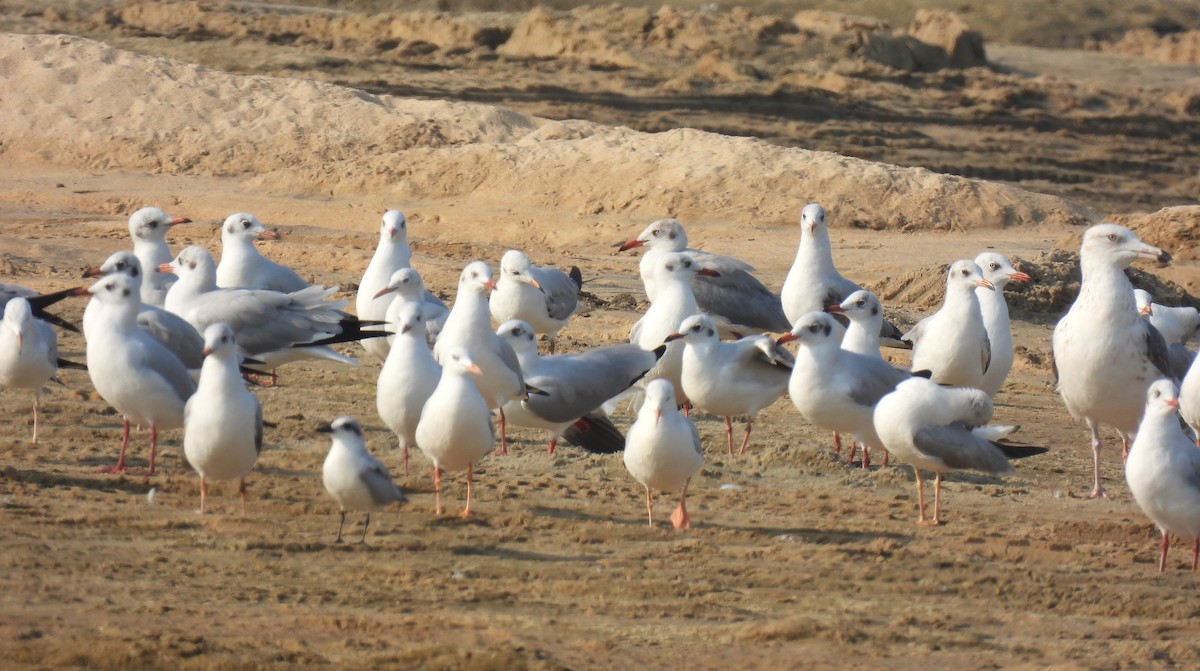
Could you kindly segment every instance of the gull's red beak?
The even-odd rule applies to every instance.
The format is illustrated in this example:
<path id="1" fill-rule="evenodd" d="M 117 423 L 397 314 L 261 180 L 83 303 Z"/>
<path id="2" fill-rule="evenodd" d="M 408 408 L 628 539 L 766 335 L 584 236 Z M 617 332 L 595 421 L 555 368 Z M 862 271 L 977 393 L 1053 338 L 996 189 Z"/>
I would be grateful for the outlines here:
<path id="1" fill-rule="evenodd" d="M 266 229 L 258 235 L 258 239 L 267 240 L 280 240 L 281 236 L 277 230 L 270 229 Z"/>
<path id="2" fill-rule="evenodd" d="M 482 372 L 478 365 L 472 364 L 465 368 L 466 372 L 473 374 L 477 376 L 482 376 Z"/>
<path id="3" fill-rule="evenodd" d="M 82 277 L 85 278 L 97 278 L 103 276 L 102 270 L 98 267 L 94 267 L 84 270 Z"/>
<path id="4" fill-rule="evenodd" d="M 190 219 L 183 217 L 175 217 L 170 219 L 168 223 L 169 226 L 191 223 Z"/>
<path id="5" fill-rule="evenodd" d="M 643 246 L 645 244 L 644 241 L 639 240 L 635 239 L 631 239 L 621 244 L 618 247 L 618 252 L 622 252 L 631 249 Z"/>
<path id="6" fill-rule="evenodd" d="M 169 273 L 173 273 L 173 266 L 169 263 L 162 263 L 157 268 L 158 272 Z"/>
<path id="7" fill-rule="evenodd" d="M 1148 317 L 1152 316 L 1152 305 L 1146 305 L 1139 309 L 1139 313 L 1144 317 Z"/>
<path id="8" fill-rule="evenodd" d="M 672 333 L 665 338 L 664 343 L 671 342 L 684 337 L 684 335 L 680 333 Z"/>
<path id="9" fill-rule="evenodd" d="M 536 288 L 544 292 L 544 290 L 540 284 L 536 279 L 529 277 L 529 283 Z"/>
<path id="10" fill-rule="evenodd" d="M 1009 274 L 1008 277 L 1013 281 L 1025 283 L 1031 282 L 1032 278 L 1026 273 L 1018 271 Z"/>
<path id="11" fill-rule="evenodd" d="M 202 353 L 203 356 L 209 356 L 212 352 L 213 351 L 209 346 L 208 348 L 207 346 L 203 348 Z"/>
<path id="12" fill-rule="evenodd" d="M 776 344 L 780 345 L 797 340 L 797 336 L 790 332 L 784 334 L 777 339 Z"/>
<path id="13" fill-rule="evenodd" d="M 844 309 L 838 304 L 826 306 L 825 310 L 827 313 L 842 314 L 844 313 Z"/>
<path id="14" fill-rule="evenodd" d="M 660 409 L 656 409 L 655 412 L 655 424 L 657 425 L 661 419 L 661 415 L 662 413 Z"/>
<path id="15" fill-rule="evenodd" d="M 384 287 L 375 294 L 374 294 L 373 298 L 379 298 L 395 290 L 391 287 Z"/>
<path id="16" fill-rule="evenodd" d="M 715 270 L 707 268 L 702 268 L 697 271 L 697 275 L 712 277 L 719 277 L 720 273 Z"/>
<path id="17" fill-rule="evenodd" d="M 1170 407 L 1177 409 L 1179 409 L 1180 405 L 1178 399 L 1166 399 L 1166 404 Z"/>
<path id="18" fill-rule="evenodd" d="M 486 290 L 491 291 L 495 290 L 496 286 L 496 282 L 495 279 L 490 279 L 483 283 Z"/>
<path id="19" fill-rule="evenodd" d="M 985 279 L 979 279 L 975 284 L 979 287 L 983 287 L 994 291 L 995 289 L 994 285 L 989 281 Z"/>

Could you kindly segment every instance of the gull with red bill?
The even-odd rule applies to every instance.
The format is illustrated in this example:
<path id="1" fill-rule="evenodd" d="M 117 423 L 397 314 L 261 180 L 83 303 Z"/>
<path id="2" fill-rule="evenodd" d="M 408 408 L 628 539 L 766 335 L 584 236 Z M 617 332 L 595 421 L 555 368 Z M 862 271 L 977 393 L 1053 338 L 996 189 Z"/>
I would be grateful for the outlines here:
<path id="1" fill-rule="evenodd" d="M 217 287 L 224 288 L 260 289 L 288 293 L 300 291 L 311 285 L 293 270 L 264 257 L 254 244 L 256 240 L 278 240 L 281 236 L 275 231 L 266 229 L 253 214 L 240 212 L 227 216 L 221 228 L 222 254 L 216 273 Z"/>
<path id="2" fill-rule="evenodd" d="M 133 252 L 138 258 L 143 268 L 150 269 L 158 268 L 161 264 L 171 261 L 173 256 L 165 241 L 166 234 L 173 226 L 192 222 L 185 217 L 172 217 L 158 207 L 143 207 L 132 214 L 128 221 L 128 228 L 133 241 Z M 167 273 L 144 278 L 141 289 L 141 303 L 160 307 L 164 305 L 167 290 L 176 280 L 174 275 Z"/>
<path id="3" fill-rule="evenodd" d="M 654 270 L 658 260 L 665 253 L 683 253 L 700 267 L 716 271 L 715 275 L 708 276 L 701 274 L 691 279 L 690 284 L 699 309 L 713 318 L 723 336 L 739 337 L 746 334 L 767 331 L 785 331 L 790 327 L 778 297 L 753 276 L 754 267 L 738 259 L 688 248 L 688 237 L 678 220 L 671 218 L 653 221 L 639 236 L 620 245 L 618 252 L 643 247 L 645 251 L 639 263 L 639 270 L 648 300 L 652 303 L 657 302 L 659 290 Z"/>
<path id="4" fill-rule="evenodd" d="M 544 334 L 549 342 L 549 351 L 553 355 L 558 331 L 565 327 L 578 305 L 578 300 L 582 286 L 582 275 L 577 267 L 571 266 L 570 275 L 550 266 L 534 266 L 527 255 L 518 250 L 508 250 L 502 257 L 500 265 L 500 276 L 489 299 L 490 312 L 495 321 L 501 324 L 516 319 L 527 323 L 539 334 Z"/>
<path id="5" fill-rule="evenodd" d="M 1026 273 L 1016 270 L 1004 256 L 994 252 L 983 252 L 974 259 L 982 270 L 984 278 L 993 285 L 993 290 L 980 286 L 974 290 L 979 301 L 985 329 L 989 340 L 991 360 L 979 387 L 993 397 L 1001 389 L 1013 363 L 1013 344 L 1008 306 L 1004 294 L 1004 289 L 1010 282 L 1031 283 L 1031 277 Z"/>
<path id="6" fill-rule="evenodd" d="M 981 385 L 990 362 L 990 345 L 979 299 L 975 292 L 976 286 L 995 291 L 994 285 L 983 276 L 982 269 L 972 260 L 960 260 L 951 264 L 948 271 L 943 305 L 936 313 L 918 322 L 903 339 L 913 344 L 912 371 L 930 371 L 933 381 L 946 385 L 977 388 Z"/>

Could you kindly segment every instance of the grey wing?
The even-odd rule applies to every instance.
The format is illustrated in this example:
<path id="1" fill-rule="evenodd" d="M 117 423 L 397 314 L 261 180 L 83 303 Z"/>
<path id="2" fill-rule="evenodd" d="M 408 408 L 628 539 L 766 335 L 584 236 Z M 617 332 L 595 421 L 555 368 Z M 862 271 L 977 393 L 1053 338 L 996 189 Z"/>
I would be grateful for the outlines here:
<path id="1" fill-rule="evenodd" d="M 901 341 L 910 343 L 915 347 L 919 342 L 925 329 L 932 318 L 932 315 L 922 319 L 916 323 L 910 331 L 901 337 Z"/>
<path id="2" fill-rule="evenodd" d="M 255 442 L 256 452 L 260 454 L 262 450 L 264 427 L 261 404 L 257 398 L 251 395 L 254 402 L 256 414 L 255 419 Z"/>
<path id="3" fill-rule="evenodd" d="M 553 367 L 528 381 L 534 386 L 547 392 L 547 396 L 531 396 L 525 405 L 529 410 L 547 421 L 556 422 L 573 421 L 595 410 L 612 398 L 627 389 L 653 368 L 657 360 L 656 352 L 643 350 L 634 345 L 620 345 L 600 348 L 564 359 L 549 358 Z"/>
<path id="4" fill-rule="evenodd" d="M 842 356 L 849 361 L 848 367 L 852 367 L 857 372 L 856 383 L 850 394 L 851 400 L 860 405 L 874 407 L 881 398 L 895 389 L 897 385 L 912 376 L 908 372 L 895 368 L 882 359 L 843 352 Z"/>
<path id="5" fill-rule="evenodd" d="M 202 366 L 204 344 L 203 337 L 191 324 L 177 315 L 152 306 L 143 306 L 137 317 L 137 322 L 140 327 L 174 354 L 179 357 L 186 367 L 193 369 Z"/>
<path id="6" fill-rule="evenodd" d="M 785 349 L 775 344 L 773 340 L 766 336 L 759 335 L 745 338 L 730 344 L 739 348 L 739 359 L 757 373 L 764 376 L 773 375 L 789 378 L 795 363 L 795 358 Z"/>
<path id="7" fill-rule="evenodd" d="M 292 269 L 288 267 L 263 257 L 265 262 L 266 278 L 265 286 L 259 288 L 288 293 L 300 291 L 310 286 L 308 282 Z"/>
<path id="8" fill-rule="evenodd" d="M 697 276 L 691 279 L 690 284 L 698 306 L 702 311 L 723 317 L 734 324 L 772 332 L 787 332 L 792 327 L 784 314 L 780 298 L 769 290 L 758 279 L 744 270 L 718 270 L 719 276 Z"/>
<path id="9" fill-rule="evenodd" d="M 979 470 L 988 473 L 1010 473 L 1015 471 L 1003 453 L 990 443 L 977 437 L 963 424 L 956 423 L 948 426 L 930 426 L 919 429 L 914 435 L 914 444 L 918 450 L 925 454 L 940 460 L 950 468 Z"/>
<path id="10" fill-rule="evenodd" d="M 17 284 L 4 283 L 0 283 L 0 308 L 7 304 L 9 300 L 16 297 L 31 298 L 38 295 L 37 292 Z"/>
<path id="11" fill-rule="evenodd" d="M 340 314 L 329 304 L 328 308 L 293 303 L 290 295 L 266 291 L 229 290 L 203 294 L 189 309 L 188 320 L 200 331 L 213 323 L 222 322 L 229 324 L 235 332 L 238 345 L 241 350 L 252 355 L 282 349 L 297 344 L 304 344 L 340 332 Z"/>
<path id="12" fill-rule="evenodd" d="M 395 484 L 390 474 L 381 462 L 370 456 L 366 465 L 359 473 L 360 480 L 367 488 L 373 502 L 381 506 L 403 499 L 403 493 Z"/>
<path id="13" fill-rule="evenodd" d="M 690 429 L 692 443 L 696 453 L 703 456 L 703 448 L 699 434 L 694 422 L 689 419 L 687 423 Z"/>
<path id="14" fill-rule="evenodd" d="M 505 366 L 517 374 L 522 389 L 524 389 L 525 382 L 519 359 L 510 345 L 500 337 L 493 334 L 493 341 L 496 347 L 498 355 Z"/>
<path id="15" fill-rule="evenodd" d="M 990 366 L 991 355 L 990 339 L 985 329 L 982 339 L 981 356 L 982 370 L 985 374 Z"/>
<path id="16" fill-rule="evenodd" d="M 576 310 L 580 288 L 564 273 L 556 268 L 540 266 L 531 267 L 531 273 L 545 292 L 548 313 L 551 318 L 558 320 L 564 320 Z"/>
<path id="17" fill-rule="evenodd" d="M 1172 375 L 1170 359 L 1167 345 L 1161 333 L 1145 320 L 1138 320 L 1138 326 L 1143 332 L 1143 354 L 1146 358 L 1159 372 L 1164 377 L 1172 379 L 1178 384 L 1180 380 Z"/>
<path id="18" fill-rule="evenodd" d="M 1172 377 L 1181 381 L 1186 375 L 1196 355 L 1192 352 L 1184 345 L 1176 343 L 1172 344 L 1168 347 L 1168 356 L 1172 373 Z"/>
<path id="19" fill-rule="evenodd" d="M 39 338 L 47 343 L 47 358 L 52 366 L 57 366 L 58 360 L 57 335 L 53 328 L 47 323 L 40 320 L 35 321 Z"/>
<path id="20" fill-rule="evenodd" d="M 196 389 L 196 383 L 189 374 L 182 361 L 162 345 L 148 336 L 144 335 L 138 340 L 140 355 L 136 365 L 144 366 L 157 373 L 168 382 L 181 401 L 186 401 L 192 396 Z"/>

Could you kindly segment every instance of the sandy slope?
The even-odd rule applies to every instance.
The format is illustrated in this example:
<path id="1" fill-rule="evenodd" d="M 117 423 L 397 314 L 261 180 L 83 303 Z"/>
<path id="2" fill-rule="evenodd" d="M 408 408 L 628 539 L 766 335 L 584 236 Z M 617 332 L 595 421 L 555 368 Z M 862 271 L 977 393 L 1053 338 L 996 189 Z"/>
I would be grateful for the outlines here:
<path id="1" fill-rule="evenodd" d="M 350 413 L 367 422 L 370 447 L 396 470 L 400 460 L 374 415 L 372 362 L 351 370 L 286 370 L 281 388 L 259 392 L 267 419 L 277 423 L 251 484 L 251 515 L 239 518 L 231 488 L 219 488 L 212 517 L 196 516 L 197 483 L 171 447 L 157 478 L 100 476 L 93 471 L 114 459 L 119 422 L 78 372 L 48 394 L 44 446 L 26 445 L 28 399 L 7 390 L 0 397 L 8 423 L 0 501 L 6 537 L 0 559 L 0 658 L 28 668 L 262 668 L 395 666 L 424 668 L 799 667 L 1097 668 L 1195 665 L 1196 576 L 1181 570 L 1186 552 L 1177 548 L 1166 576 L 1153 573 L 1156 535 L 1122 486 L 1119 465 L 1105 465 L 1113 499 L 1095 502 L 1073 498 L 1089 488 L 1090 452 L 1055 395 L 1045 360 L 1052 314 L 1032 313 L 1017 324 L 1018 362 L 996 416 L 1023 425 L 1022 441 L 1052 448 L 1005 480 L 963 474 L 949 480 L 945 528 L 917 528 L 909 468 L 853 469 L 830 458 L 827 435 L 804 423 L 785 400 L 761 415 L 747 458 L 722 457 L 723 424 L 699 418 L 709 462 L 692 488 L 695 529 L 686 535 L 644 527 L 640 494 L 617 459 L 563 451 L 549 458 L 538 433 L 520 432 L 513 457 L 484 461 L 476 522 L 433 518 L 427 478 L 414 472 L 412 506 L 377 516 L 368 546 L 333 546 L 335 516 L 316 475 L 326 446 L 314 425 Z M 830 207 L 838 259 L 848 275 L 865 283 L 883 283 L 989 247 L 1027 260 L 1049 250 L 1092 214 L 1077 204 L 1000 185 L 688 130 L 649 135 L 582 122 L 554 122 L 478 105 L 377 97 L 316 83 L 228 75 L 187 64 L 139 56 L 80 38 L 0 35 L 0 72 L 12 86 L 0 119 L 0 267 L 10 279 L 49 289 L 69 286 L 82 267 L 127 244 L 123 216 L 148 201 L 198 221 L 172 232 L 172 243 L 217 246 L 215 224 L 231 210 L 248 209 L 286 232 L 285 240 L 262 248 L 321 282 L 353 285 L 369 257 L 380 210 L 397 205 L 411 213 L 417 265 L 443 292 L 468 258 L 497 259 L 507 246 L 547 245 L 536 260 L 579 264 L 601 302 L 638 291 L 634 257 L 612 255 L 612 246 L 665 212 L 683 215 L 697 244 L 753 260 L 768 283 L 777 287 L 792 258 L 797 211 L 815 197 Z M 604 304 L 569 326 L 559 343 L 575 349 L 623 339 L 636 313 Z M 1170 212 L 1168 231 L 1150 220 L 1143 230 L 1194 247 L 1188 213 Z M 1195 279 L 1194 261 L 1166 273 L 1185 284 Z M 84 343 L 70 335 L 62 350 L 79 358 Z M 921 309 L 916 298 L 896 315 L 909 320 Z M 462 495 L 461 479 L 451 479 L 450 498 Z"/>

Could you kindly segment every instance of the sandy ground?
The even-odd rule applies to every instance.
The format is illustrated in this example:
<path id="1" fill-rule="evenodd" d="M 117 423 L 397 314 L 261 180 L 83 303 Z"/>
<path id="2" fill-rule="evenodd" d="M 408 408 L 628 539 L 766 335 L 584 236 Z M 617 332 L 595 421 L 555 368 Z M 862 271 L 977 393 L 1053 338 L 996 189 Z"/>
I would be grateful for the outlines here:
<path id="1" fill-rule="evenodd" d="M 475 519 L 434 516 L 431 486 L 422 456 L 405 482 L 412 503 L 375 516 L 365 545 L 333 545 L 337 509 L 321 488 L 319 469 L 329 444 L 314 427 L 342 414 L 365 422 L 369 447 L 398 473 L 401 459 L 373 407 L 378 364 L 365 358 L 357 368 L 288 368 L 277 389 L 256 390 L 273 427 L 250 483 L 249 515 L 238 514 L 235 486 L 217 485 L 210 515 L 198 517 L 198 479 L 181 464 L 178 433 L 167 435 L 160 475 L 114 477 L 95 473 L 116 457 L 121 422 L 76 370 L 46 392 L 42 445 L 30 447 L 30 397 L 7 389 L 0 396 L 8 428 L 1 442 L 0 514 L 6 533 L 0 560 L 0 653 L 8 668 L 269 668 L 379 666 L 436 669 L 668 667 L 861 668 L 1189 668 L 1200 662 L 1196 631 L 1198 584 L 1182 545 L 1173 546 L 1166 574 L 1156 574 L 1157 535 L 1124 486 L 1115 441 L 1105 451 L 1109 500 L 1088 501 L 1091 463 L 1084 427 L 1071 421 L 1054 391 L 1046 356 L 1054 314 L 1027 308 L 1035 295 L 1013 294 L 1018 362 L 997 403 L 996 420 L 1020 424 L 1019 442 L 1050 448 L 1004 480 L 965 473 L 947 478 L 943 528 L 917 527 L 911 468 L 851 467 L 832 458 L 829 435 L 806 424 L 785 398 L 760 415 L 747 456 L 726 458 L 721 420 L 697 417 L 708 461 L 689 493 L 694 529 L 678 534 L 665 521 L 671 505 L 660 496 L 655 529 L 645 525 L 642 493 L 616 456 L 589 456 L 569 447 L 547 456 L 542 434 L 518 429 L 510 457 L 487 457 L 480 466 Z M 695 246 L 754 260 L 765 283 L 778 288 L 791 262 L 800 207 L 828 190 L 836 259 L 846 275 L 880 290 L 986 248 L 1031 261 L 1079 233 L 1069 224 L 1110 208 L 1102 196 L 1071 203 L 999 185 L 899 170 L 692 132 L 650 135 L 541 121 L 482 109 L 384 99 L 380 111 L 359 111 L 352 100 L 306 84 L 224 78 L 93 49 L 86 43 L 19 43 L 6 39 L 0 57 L 4 74 L 30 76 L 38 62 L 93 54 L 95 67 L 122 67 L 125 77 L 75 87 L 25 80 L 44 96 L 10 105 L 0 170 L 0 266 L 7 280 L 46 290 L 75 285 L 80 271 L 127 244 L 125 215 L 149 202 L 197 222 L 172 231 L 171 242 L 219 248 L 216 224 L 232 210 L 249 210 L 285 236 L 262 251 L 350 294 L 372 252 L 380 211 L 399 206 L 409 215 L 416 265 L 434 290 L 449 296 L 459 269 L 471 258 L 495 261 L 510 245 L 539 250 L 534 261 L 580 265 L 598 302 L 565 330 L 559 344 L 573 350 L 623 340 L 637 313 L 607 305 L 623 293 L 640 298 L 635 256 L 616 255 L 613 248 L 662 212 L 684 212 Z M 125 85 L 161 94 L 171 82 L 219 97 L 231 90 L 295 93 L 323 123 L 357 129 L 364 145 L 381 140 L 365 130 L 406 113 L 444 134 L 397 150 L 408 162 L 402 181 L 351 155 L 303 157 L 304 135 L 270 141 L 279 110 L 265 102 L 261 135 L 188 101 L 174 122 L 195 132 L 128 142 L 152 96 L 114 115 L 100 91 Z M 625 164 L 675 195 L 608 182 L 632 147 L 662 148 L 665 143 L 694 160 L 705 147 L 717 166 L 708 172 Z M 934 217 L 1004 206 L 1030 214 L 1002 229 L 984 215 L 931 226 L 904 226 L 875 187 L 887 178 L 890 198 L 944 203 Z M 1142 231 L 1185 259 L 1173 267 L 1144 269 L 1196 291 L 1195 243 L 1184 220 L 1178 229 L 1145 217 Z M 724 165 L 750 162 L 746 175 L 777 161 L 797 166 L 796 187 L 755 198 L 793 176 L 756 181 Z M 547 161 L 526 198 L 495 166 L 532 169 Z M 925 297 L 888 306 L 893 319 L 908 324 L 929 308 Z M 1046 63 L 1046 52 L 1013 48 L 1004 58 Z M 60 350 L 81 360 L 83 339 L 66 334 Z M 461 475 L 447 480 L 451 512 L 464 493 Z M 47 126 L 79 133 L 74 143 L 38 133 Z M 314 131 L 307 146 L 326 153 L 337 143 Z M 134 467 L 145 467 L 144 432 L 131 451 Z M 78 302 L 61 311 L 78 320 Z M 1125 188 L 1150 190 L 1152 179 Z"/>

